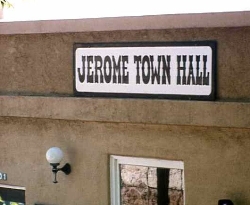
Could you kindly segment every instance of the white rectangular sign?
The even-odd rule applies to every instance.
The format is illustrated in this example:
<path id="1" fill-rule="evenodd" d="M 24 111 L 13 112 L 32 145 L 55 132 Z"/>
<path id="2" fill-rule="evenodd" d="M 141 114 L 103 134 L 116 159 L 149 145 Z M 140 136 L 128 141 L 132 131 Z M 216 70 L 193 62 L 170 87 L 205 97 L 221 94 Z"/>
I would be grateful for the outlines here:
<path id="1" fill-rule="evenodd" d="M 205 42 L 162 43 L 145 43 L 111 44 L 75 44 L 74 49 L 74 89 L 75 95 L 80 96 L 133 97 L 146 98 L 165 98 L 213 100 L 215 96 L 214 74 L 215 76 L 215 42 L 207 41 Z"/>

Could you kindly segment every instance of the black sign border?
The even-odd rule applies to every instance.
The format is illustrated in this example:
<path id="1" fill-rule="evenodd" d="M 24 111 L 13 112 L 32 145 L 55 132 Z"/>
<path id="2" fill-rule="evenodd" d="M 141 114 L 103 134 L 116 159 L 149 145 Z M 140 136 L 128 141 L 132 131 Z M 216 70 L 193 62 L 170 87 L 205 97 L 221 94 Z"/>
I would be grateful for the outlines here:
<path id="1" fill-rule="evenodd" d="M 217 42 L 214 40 L 207 41 L 190 41 L 168 42 L 125 42 L 93 43 L 74 43 L 73 48 L 73 88 L 74 96 L 79 97 L 95 97 L 116 98 L 129 98 L 152 99 L 164 99 L 187 100 L 193 100 L 210 101 L 214 101 L 216 98 L 216 83 L 217 51 Z M 185 95 L 175 94 L 177 95 L 169 94 L 156 94 L 122 93 L 113 93 L 91 92 L 78 92 L 76 89 L 75 63 L 76 65 L 75 58 L 75 53 L 76 49 L 81 48 L 87 48 L 110 47 L 170 47 L 173 46 L 177 47 L 190 46 L 209 46 L 212 50 L 212 73 L 211 78 L 212 76 L 212 84 L 211 86 L 212 90 L 210 95 Z"/>

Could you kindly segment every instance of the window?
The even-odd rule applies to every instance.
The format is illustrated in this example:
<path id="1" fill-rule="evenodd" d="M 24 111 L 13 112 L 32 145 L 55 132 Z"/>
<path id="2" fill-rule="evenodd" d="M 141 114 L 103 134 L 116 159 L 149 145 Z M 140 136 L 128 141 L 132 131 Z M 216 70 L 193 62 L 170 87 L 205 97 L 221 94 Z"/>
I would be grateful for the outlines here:
<path id="1" fill-rule="evenodd" d="M 153 205 L 173 205 L 171 204 L 180 205 L 185 205 L 184 180 L 184 163 L 181 161 L 161 160 L 159 159 L 143 158 L 119 156 L 111 155 L 110 159 L 111 171 L 110 169 L 111 177 L 111 205 L 115 205 L 119 204 L 124 205 L 148 204 Z"/>
<path id="2" fill-rule="evenodd" d="M 0 185 L 0 205 L 25 205 L 25 188 L 23 187 L 12 186 L 6 185 Z"/>

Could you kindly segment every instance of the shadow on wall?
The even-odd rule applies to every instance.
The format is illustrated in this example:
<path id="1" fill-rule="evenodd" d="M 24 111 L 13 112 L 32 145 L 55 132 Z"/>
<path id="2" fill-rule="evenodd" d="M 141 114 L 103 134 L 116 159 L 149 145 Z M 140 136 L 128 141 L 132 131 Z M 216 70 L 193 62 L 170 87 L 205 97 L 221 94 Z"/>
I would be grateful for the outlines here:
<path id="1" fill-rule="evenodd" d="M 36 204 L 38 203 L 34 204 L 35 205 L 53 205 L 51 204 Z"/>

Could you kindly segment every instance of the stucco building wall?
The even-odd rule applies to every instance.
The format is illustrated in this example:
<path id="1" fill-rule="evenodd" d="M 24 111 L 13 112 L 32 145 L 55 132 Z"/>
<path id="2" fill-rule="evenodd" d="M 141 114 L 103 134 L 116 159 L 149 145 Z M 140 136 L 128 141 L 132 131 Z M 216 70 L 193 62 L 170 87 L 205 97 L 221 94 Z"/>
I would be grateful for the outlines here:
<path id="1" fill-rule="evenodd" d="M 250 27 L 222 27 L 220 28 L 199 28 L 117 31 L 34 34 L 10 34 L 0 35 L 0 141 L 0 167 L 1 171 L 8 173 L 8 180 L 0 183 L 26 187 L 26 196 L 27 204 L 41 203 L 48 204 L 71 204 L 80 205 L 84 204 L 103 205 L 110 204 L 109 154 L 177 160 L 183 160 L 185 167 L 185 189 L 187 205 L 198 204 L 202 205 L 217 204 L 218 199 L 225 198 L 230 198 L 238 205 L 246 205 L 250 203 L 250 164 L 248 158 L 250 154 L 250 107 L 249 103 L 250 95 L 249 67 L 250 63 Z M 198 41 L 200 40 L 216 40 L 218 44 L 217 63 L 217 97 L 215 102 L 180 101 L 170 100 L 77 98 L 73 96 L 73 43 L 78 42 L 86 43 L 97 42 L 172 41 Z M 68 177 L 59 172 L 58 178 L 59 184 L 53 184 L 51 169 L 45 158 L 46 150 L 52 146 L 57 146 L 63 149 L 65 156 L 63 162 L 69 162 L 72 166 L 72 172 Z"/>
<path id="2" fill-rule="evenodd" d="M 250 64 L 249 53 L 249 45 L 250 27 L 236 27 L 234 28 L 209 28 L 154 30 L 124 31 L 72 33 L 50 34 L 2 35 L 0 39 L 1 49 L 1 54 L 0 58 L 1 64 L 1 72 L 0 93 L 5 94 L 36 95 L 73 95 L 73 73 L 72 69 L 73 55 L 73 43 L 111 42 L 170 41 L 191 41 L 214 40 L 218 41 L 218 48 L 217 91 L 217 99 L 245 99 L 249 100 L 250 93 L 249 86 L 249 72 L 248 65 Z"/>

